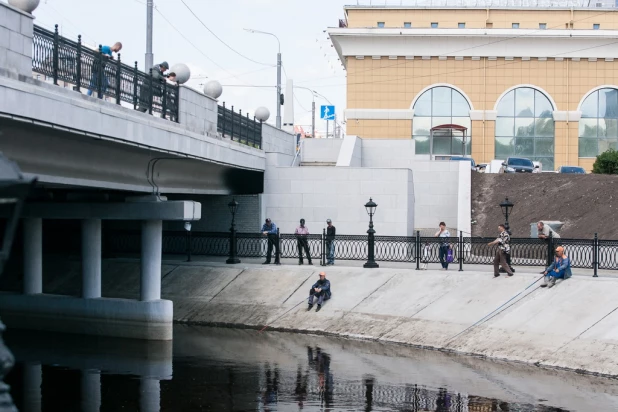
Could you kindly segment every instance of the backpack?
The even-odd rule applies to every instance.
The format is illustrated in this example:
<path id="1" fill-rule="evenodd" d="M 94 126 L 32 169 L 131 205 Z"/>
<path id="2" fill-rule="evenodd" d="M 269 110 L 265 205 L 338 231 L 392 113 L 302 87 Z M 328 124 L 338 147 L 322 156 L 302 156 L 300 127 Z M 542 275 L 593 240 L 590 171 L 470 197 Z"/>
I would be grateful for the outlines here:
<path id="1" fill-rule="evenodd" d="M 454 260 L 454 256 L 453 249 L 449 247 L 446 258 L 446 262 L 448 263 L 452 263 Z"/>

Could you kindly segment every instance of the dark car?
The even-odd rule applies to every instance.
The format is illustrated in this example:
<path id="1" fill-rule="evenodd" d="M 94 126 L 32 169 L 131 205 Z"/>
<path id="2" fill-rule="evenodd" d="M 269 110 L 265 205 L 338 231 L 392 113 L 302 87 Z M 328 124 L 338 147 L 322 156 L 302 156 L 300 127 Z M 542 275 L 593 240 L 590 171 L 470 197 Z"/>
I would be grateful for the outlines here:
<path id="1" fill-rule="evenodd" d="M 556 173 L 580 174 L 586 174 L 586 170 L 582 167 L 574 166 L 561 166 Z"/>
<path id="2" fill-rule="evenodd" d="M 452 161 L 467 161 L 471 163 L 471 170 L 477 170 L 477 166 L 474 160 L 475 159 L 469 158 L 471 157 L 457 156 L 453 156 L 449 159 Z"/>
<path id="3" fill-rule="evenodd" d="M 502 165 L 500 169 L 500 173 L 533 173 L 535 169 L 535 166 L 531 160 L 526 158 L 509 157 Z"/>

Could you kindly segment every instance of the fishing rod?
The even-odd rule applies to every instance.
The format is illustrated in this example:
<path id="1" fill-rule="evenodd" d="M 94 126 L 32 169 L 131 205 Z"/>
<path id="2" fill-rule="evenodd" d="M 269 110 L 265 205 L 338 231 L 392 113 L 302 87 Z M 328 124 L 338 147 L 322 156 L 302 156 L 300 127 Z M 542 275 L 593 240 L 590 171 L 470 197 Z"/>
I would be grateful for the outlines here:
<path id="1" fill-rule="evenodd" d="M 261 333 L 271 325 L 291 311 L 297 307 L 301 304 L 306 301 L 306 298 L 303 298 L 301 301 L 294 306 L 278 317 L 272 321 L 266 324 L 258 333 Z"/>
<path id="2" fill-rule="evenodd" d="M 486 315 L 478 321 L 452 337 L 447 340 L 446 346 L 452 341 L 467 331 L 476 326 L 482 323 L 487 320 L 492 315 L 508 304 L 519 296 L 535 284 L 546 275 L 543 275 L 537 279 L 523 290 L 501 305 L 493 311 Z"/>

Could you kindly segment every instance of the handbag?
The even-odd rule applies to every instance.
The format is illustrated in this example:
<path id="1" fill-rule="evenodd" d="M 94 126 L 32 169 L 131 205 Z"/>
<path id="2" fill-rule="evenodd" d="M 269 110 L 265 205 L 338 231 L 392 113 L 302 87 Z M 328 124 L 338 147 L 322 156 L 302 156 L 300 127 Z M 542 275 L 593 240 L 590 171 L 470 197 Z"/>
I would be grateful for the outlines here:
<path id="1" fill-rule="evenodd" d="M 446 259 L 447 264 L 448 263 L 452 263 L 454 260 L 454 255 L 453 250 L 450 246 L 447 252 Z"/>

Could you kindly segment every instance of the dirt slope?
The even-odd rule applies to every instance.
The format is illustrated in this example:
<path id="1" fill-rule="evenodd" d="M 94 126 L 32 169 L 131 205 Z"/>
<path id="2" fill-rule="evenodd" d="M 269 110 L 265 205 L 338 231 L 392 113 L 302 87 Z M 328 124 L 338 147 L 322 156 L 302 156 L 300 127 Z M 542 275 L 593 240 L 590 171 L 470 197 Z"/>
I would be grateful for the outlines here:
<path id="1" fill-rule="evenodd" d="M 490 174 L 472 173 L 472 221 L 477 221 L 472 226 L 473 235 L 492 236 L 496 234 L 496 226 L 504 220 L 499 204 L 506 196 L 515 205 L 509 221 L 514 237 L 530 237 L 530 223 L 540 220 L 555 220 L 565 222 L 560 234 L 563 238 L 591 238 L 596 231 L 601 239 L 618 239 L 618 175 L 575 175 L 548 173 L 536 174 Z"/>

